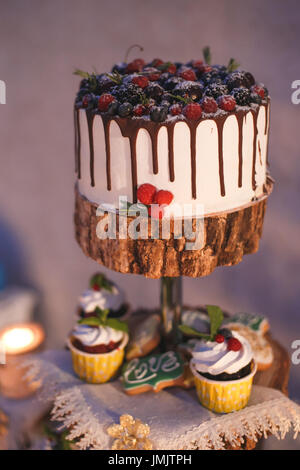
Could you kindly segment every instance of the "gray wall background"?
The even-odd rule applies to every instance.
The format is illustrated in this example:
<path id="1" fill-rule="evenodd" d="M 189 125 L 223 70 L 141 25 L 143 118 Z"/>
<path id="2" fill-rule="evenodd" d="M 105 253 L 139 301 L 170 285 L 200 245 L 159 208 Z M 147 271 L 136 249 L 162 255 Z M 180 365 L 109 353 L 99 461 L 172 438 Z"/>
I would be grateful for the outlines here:
<path id="1" fill-rule="evenodd" d="M 271 321 L 273 333 L 291 353 L 291 341 L 300 338 L 299 320 L 300 240 L 299 189 L 300 165 L 299 140 L 300 106 L 291 104 L 291 82 L 300 78 L 299 50 L 300 36 L 300 3 L 296 0 L 209 0 L 112 0 L 108 1 L 80 0 L 0 0 L 0 78 L 7 83 L 7 105 L 0 105 L 0 256 L 6 267 L 9 282 L 34 286 L 41 293 L 41 318 L 47 329 L 49 346 L 60 347 L 71 325 L 78 295 L 85 286 L 90 275 L 97 269 L 97 265 L 84 257 L 74 240 L 72 219 L 74 171 L 72 105 L 79 78 L 72 76 L 73 68 L 109 70 L 113 62 L 122 60 L 128 45 L 139 43 L 144 46 L 146 60 L 158 56 L 166 60 L 187 60 L 201 56 L 202 46 L 210 44 L 215 62 L 226 62 L 233 56 L 269 88 L 272 98 L 270 157 L 272 175 L 276 180 L 275 192 L 270 199 L 259 253 L 248 257 L 238 267 L 220 268 L 207 278 L 195 280 L 184 279 L 184 299 L 187 304 L 213 303 L 233 312 L 242 310 L 265 313 Z M 108 272 L 109 276 L 124 287 L 133 306 L 155 307 L 159 300 L 159 282 L 132 275 L 124 275 Z M 293 398 L 300 398 L 299 366 L 292 366 L 290 391 Z"/>

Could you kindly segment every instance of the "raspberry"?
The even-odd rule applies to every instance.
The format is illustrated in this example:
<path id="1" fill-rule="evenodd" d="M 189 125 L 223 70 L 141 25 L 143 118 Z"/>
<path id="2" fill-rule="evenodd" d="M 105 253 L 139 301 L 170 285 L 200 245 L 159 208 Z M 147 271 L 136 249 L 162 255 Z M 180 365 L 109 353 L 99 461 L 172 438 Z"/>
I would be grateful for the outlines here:
<path id="1" fill-rule="evenodd" d="M 184 79 L 185 80 L 192 81 L 196 81 L 196 77 L 197 79 L 195 72 L 191 69 L 187 68 L 180 73 L 180 77 Z"/>
<path id="2" fill-rule="evenodd" d="M 148 207 L 148 215 L 153 218 L 158 219 L 162 219 L 164 214 L 164 208 L 159 206 L 155 204 Z"/>
<path id="3" fill-rule="evenodd" d="M 143 71 L 143 73 L 145 73 L 149 81 L 156 81 L 160 78 L 161 74 L 161 72 L 160 71 L 153 67 L 146 67 Z"/>
<path id="4" fill-rule="evenodd" d="M 192 62 L 192 66 L 197 69 L 200 69 L 203 65 L 203 60 L 193 60 Z"/>
<path id="5" fill-rule="evenodd" d="M 218 343 L 223 343 L 225 340 L 224 336 L 220 334 L 217 334 L 215 337 L 215 341 Z"/>
<path id="6" fill-rule="evenodd" d="M 104 112 L 107 111 L 109 106 L 115 99 L 111 94 L 103 94 L 99 97 L 98 104 L 98 108 L 99 110 Z"/>
<path id="7" fill-rule="evenodd" d="M 254 93 L 258 94 L 263 100 L 265 97 L 265 90 L 263 86 L 257 85 L 255 85 L 251 87 L 251 92 Z"/>
<path id="8" fill-rule="evenodd" d="M 100 291 L 101 289 L 99 285 L 95 283 L 94 285 L 93 283 L 92 289 L 95 291 Z"/>
<path id="9" fill-rule="evenodd" d="M 136 116 L 141 116 L 146 113 L 146 109 L 143 105 L 140 104 L 136 105 L 133 109 L 133 114 Z"/>
<path id="10" fill-rule="evenodd" d="M 182 106 L 179 104 L 173 104 L 169 109 L 169 113 L 173 116 L 174 116 L 178 115 L 182 113 Z"/>
<path id="11" fill-rule="evenodd" d="M 164 61 L 158 58 L 154 59 L 151 63 L 152 68 L 153 67 L 157 67 L 165 63 L 164 62 Z"/>
<path id="12" fill-rule="evenodd" d="M 89 104 L 90 100 L 90 99 L 89 95 L 85 95 L 82 99 L 82 104 L 83 108 L 87 108 Z"/>
<path id="13" fill-rule="evenodd" d="M 143 204 L 149 205 L 153 203 L 155 194 L 156 194 L 156 190 L 155 186 L 152 185 L 147 183 L 145 183 L 140 186 L 139 187 L 137 191 L 137 196 L 140 202 Z"/>
<path id="14" fill-rule="evenodd" d="M 224 96 L 220 96 L 217 100 L 218 106 L 222 109 L 229 112 L 234 110 L 236 106 L 236 102 L 233 96 L 229 95 L 222 95 Z"/>
<path id="15" fill-rule="evenodd" d="M 133 83 L 143 89 L 144 88 L 148 86 L 149 82 L 148 78 L 145 76 L 141 75 L 139 76 L 134 76 L 132 79 L 132 83 Z"/>
<path id="16" fill-rule="evenodd" d="M 212 67 L 206 64 L 202 64 L 201 66 L 197 67 L 198 71 L 202 74 L 204 74 L 212 71 Z"/>
<path id="17" fill-rule="evenodd" d="M 177 70 L 176 65 L 172 63 L 170 63 L 167 68 L 166 71 L 167 72 L 171 74 L 175 74 Z"/>
<path id="18" fill-rule="evenodd" d="M 202 109 L 199 103 L 190 103 L 186 105 L 183 110 L 184 115 L 189 119 L 194 120 L 196 120 L 200 118 L 202 114 Z"/>
<path id="19" fill-rule="evenodd" d="M 145 61 L 142 59 L 135 59 L 127 65 L 127 70 L 126 68 L 127 73 L 141 72 L 145 64 Z"/>
<path id="20" fill-rule="evenodd" d="M 205 96 L 201 102 L 201 105 L 205 113 L 214 113 L 216 112 L 218 108 L 218 104 L 217 103 L 213 97 Z"/>
<path id="21" fill-rule="evenodd" d="M 228 340 L 228 344 L 227 347 L 229 351 L 233 351 L 237 352 L 238 351 L 242 348 L 242 344 L 241 343 L 237 338 L 233 337 Z"/>
<path id="22" fill-rule="evenodd" d="M 164 190 L 159 190 L 155 195 L 154 200 L 153 202 L 160 205 L 169 205 L 172 201 L 174 197 L 172 193 L 170 191 Z"/>

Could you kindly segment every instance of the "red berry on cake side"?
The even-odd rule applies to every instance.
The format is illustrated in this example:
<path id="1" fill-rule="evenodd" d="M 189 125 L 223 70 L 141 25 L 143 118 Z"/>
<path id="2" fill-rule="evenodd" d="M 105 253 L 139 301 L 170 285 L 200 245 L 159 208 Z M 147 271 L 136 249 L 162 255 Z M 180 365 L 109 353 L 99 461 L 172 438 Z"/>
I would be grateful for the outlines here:
<path id="1" fill-rule="evenodd" d="M 225 340 L 224 336 L 221 334 L 217 334 L 215 337 L 215 341 L 218 343 L 223 343 Z"/>
<path id="2" fill-rule="evenodd" d="M 200 119 L 202 114 L 202 108 L 199 103 L 190 103 L 186 105 L 183 110 L 183 114 L 189 119 L 194 120 Z"/>
<path id="3" fill-rule="evenodd" d="M 229 112 L 234 110 L 236 106 L 236 102 L 233 96 L 229 95 L 222 95 L 224 96 L 220 96 L 217 100 L 218 105 L 221 109 Z"/>
<path id="4" fill-rule="evenodd" d="M 170 205 L 174 197 L 172 193 L 170 191 L 164 190 L 160 190 L 155 194 L 154 199 L 154 203 L 158 204 L 159 205 Z"/>
<path id="5" fill-rule="evenodd" d="M 147 183 L 145 183 L 138 187 L 137 194 L 138 199 L 142 204 L 149 205 L 153 203 L 156 192 L 156 187 L 151 184 Z"/>
<path id="6" fill-rule="evenodd" d="M 210 113 L 214 113 L 217 111 L 218 107 L 216 100 L 212 97 L 207 96 L 202 99 L 201 104 L 202 108 L 204 112 L 210 114 Z"/>
<path id="7" fill-rule="evenodd" d="M 196 81 L 197 78 L 195 72 L 191 69 L 189 69 L 187 68 L 180 73 L 180 77 L 184 79 L 184 80 L 191 81 Z"/>
<path id="8" fill-rule="evenodd" d="M 99 97 L 98 104 L 98 109 L 103 112 L 107 111 L 110 104 L 114 101 L 115 101 L 115 97 L 110 94 L 106 93 L 107 94 L 103 94 Z"/>
<path id="9" fill-rule="evenodd" d="M 238 351 L 242 348 L 242 344 L 241 343 L 237 338 L 233 337 L 228 340 L 228 344 L 227 347 L 229 351 L 233 351 L 237 352 Z"/>
<path id="10" fill-rule="evenodd" d="M 132 78 L 132 83 L 133 83 L 143 89 L 147 87 L 149 83 L 149 81 L 147 77 L 142 75 L 137 75 Z"/>
<path id="11" fill-rule="evenodd" d="M 133 108 L 133 112 L 134 116 L 138 116 L 139 117 L 143 115 L 144 114 L 146 114 L 146 109 L 143 105 L 139 104 L 137 105 Z"/>

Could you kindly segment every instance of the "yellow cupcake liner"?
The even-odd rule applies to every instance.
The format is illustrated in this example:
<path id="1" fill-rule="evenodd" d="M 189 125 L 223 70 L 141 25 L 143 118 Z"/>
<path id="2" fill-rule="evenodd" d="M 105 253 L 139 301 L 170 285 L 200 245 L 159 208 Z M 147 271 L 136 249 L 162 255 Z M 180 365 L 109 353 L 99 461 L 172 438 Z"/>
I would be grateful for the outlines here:
<path id="1" fill-rule="evenodd" d="M 194 376 L 196 389 L 199 401 L 205 407 L 217 413 L 228 413 L 242 409 L 246 406 L 250 397 L 252 386 L 253 378 L 258 367 L 254 363 L 251 373 L 239 380 L 227 381 L 216 381 L 205 378 L 196 370 L 192 359 L 190 365 L 190 366 Z"/>
<path id="2" fill-rule="evenodd" d="M 124 332 L 124 339 L 118 348 L 108 353 L 98 354 L 94 354 L 83 352 L 74 347 L 69 338 L 68 342 L 68 346 L 71 352 L 72 358 L 73 368 L 76 374 L 83 380 L 89 383 L 98 384 L 104 383 L 113 378 L 122 364 L 124 357 L 124 350 L 128 340 L 128 335 Z"/>

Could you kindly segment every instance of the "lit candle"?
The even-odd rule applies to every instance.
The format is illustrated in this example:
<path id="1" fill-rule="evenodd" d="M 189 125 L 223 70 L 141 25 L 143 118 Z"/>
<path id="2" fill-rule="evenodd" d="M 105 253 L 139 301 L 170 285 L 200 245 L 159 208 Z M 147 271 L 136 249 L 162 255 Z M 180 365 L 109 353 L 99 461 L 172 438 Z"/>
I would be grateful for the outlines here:
<path id="1" fill-rule="evenodd" d="M 44 332 L 41 326 L 35 323 L 30 323 L 26 324 L 19 324 L 7 327 L 0 331 L 0 363 L 2 363 L 0 370 L 0 390 L 3 395 L 12 398 L 23 398 L 33 393 L 37 389 L 37 384 L 30 383 L 23 376 L 28 368 L 20 366 L 20 361 L 24 359 L 24 355 L 35 352 L 40 347 L 43 342 L 45 337 Z"/>

